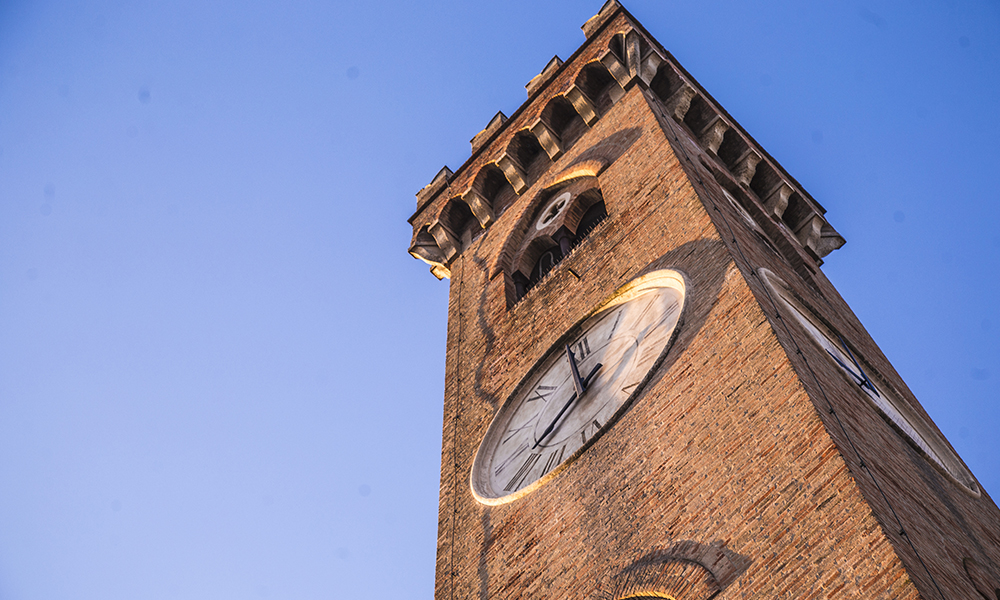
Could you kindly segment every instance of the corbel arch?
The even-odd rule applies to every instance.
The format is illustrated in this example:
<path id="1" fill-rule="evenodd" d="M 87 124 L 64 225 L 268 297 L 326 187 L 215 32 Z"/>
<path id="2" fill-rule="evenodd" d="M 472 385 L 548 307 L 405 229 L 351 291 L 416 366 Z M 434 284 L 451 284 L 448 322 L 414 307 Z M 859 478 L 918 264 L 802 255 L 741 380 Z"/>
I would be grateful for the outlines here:
<path id="1" fill-rule="evenodd" d="M 529 128 L 524 128 L 514 134 L 503 155 L 497 163 L 516 193 L 521 194 L 529 187 L 530 183 L 538 177 L 548 165 L 550 161 L 549 156 L 536 136 Z"/>
<path id="2" fill-rule="evenodd" d="M 624 95 L 624 91 L 606 65 L 596 60 L 590 62 L 581 69 L 574 82 L 574 86 L 587 97 L 596 109 L 598 115 L 603 114 L 619 99 Z"/>
<path id="3" fill-rule="evenodd" d="M 437 221 L 443 225 L 460 243 L 465 241 L 466 233 L 474 228 L 479 229 L 480 225 L 470 206 L 462 196 L 455 196 L 447 201 L 440 212 Z"/>
<path id="4" fill-rule="evenodd" d="M 518 196 L 500 167 L 495 163 L 488 163 L 482 167 L 476 175 L 472 184 L 464 196 L 470 207 L 482 224 L 484 219 L 491 220 L 499 217 L 510 206 L 515 202 Z M 478 196 L 478 200 L 472 196 Z"/>
<path id="5" fill-rule="evenodd" d="M 557 137 L 563 151 L 567 150 L 588 128 L 583 118 L 569 100 L 564 95 L 557 95 L 552 98 L 541 112 L 539 120 L 546 125 L 551 132 Z"/>

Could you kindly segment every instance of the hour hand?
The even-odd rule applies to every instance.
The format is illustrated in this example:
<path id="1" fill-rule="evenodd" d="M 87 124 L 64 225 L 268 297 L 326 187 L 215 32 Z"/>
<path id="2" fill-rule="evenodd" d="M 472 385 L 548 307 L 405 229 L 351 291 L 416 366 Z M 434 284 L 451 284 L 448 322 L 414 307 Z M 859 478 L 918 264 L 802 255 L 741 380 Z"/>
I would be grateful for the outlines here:
<path id="1" fill-rule="evenodd" d="M 537 448 L 546 437 L 551 433 L 562 416 L 573 402 L 579 397 L 578 393 L 572 394 L 552 421 L 540 436 L 539 436 L 532 449 Z M 585 390 L 587 384 L 593 379 L 603 364 L 597 363 L 588 375 L 585 381 L 580 383 Z M 571 359 L 571 363 L 575 374 L 576 372 L 575 363 Z M 572 356 L 571 352 L 569 355 Z"/>
<path id="2" fill-rule="evenodd" d="M 575 358 L 575 357 L 568 343 L 565 348 L 571 369 L 574 386 L 578 397 L 583 395 L 586 389 L 585 383 L 581 378 Z"/>

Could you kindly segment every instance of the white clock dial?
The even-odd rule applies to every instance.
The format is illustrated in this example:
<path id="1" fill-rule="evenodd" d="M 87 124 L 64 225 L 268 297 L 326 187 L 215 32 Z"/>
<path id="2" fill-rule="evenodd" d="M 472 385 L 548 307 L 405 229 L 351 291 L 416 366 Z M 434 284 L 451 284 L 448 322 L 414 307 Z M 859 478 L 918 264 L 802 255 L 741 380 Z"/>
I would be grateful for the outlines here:
<path id="1" fill-rule="evenodd" d="M 500 409 L 482 442 L 473 467 L 471 485 L 477 499 L 488 504 L 499 504 L 522 496 L 549 479 L 615 421 L 619 413 L 638 392 L 667 349 L 681 316 L 685 295 L 684 278 L 674 270 L 660 270 L 643 277 L 624 287 L 573 330 L 567 340 L 551 349 Z"/>
<path id="2" fill-rule="evenodd" d="M 923 418 L 877 377 L 856 352 L 851 350 L 845 341 L 831 331 L 790 293 L 785 285 L 773 274 L 762 268 L 761 274 L 782 304 L 811 338 L 846 377 L 857 386 L 866 397 L 886 419 L 940 469 L 974 495 L 979 495 L 979 489 L 972 475 L 942 437 Z"/>

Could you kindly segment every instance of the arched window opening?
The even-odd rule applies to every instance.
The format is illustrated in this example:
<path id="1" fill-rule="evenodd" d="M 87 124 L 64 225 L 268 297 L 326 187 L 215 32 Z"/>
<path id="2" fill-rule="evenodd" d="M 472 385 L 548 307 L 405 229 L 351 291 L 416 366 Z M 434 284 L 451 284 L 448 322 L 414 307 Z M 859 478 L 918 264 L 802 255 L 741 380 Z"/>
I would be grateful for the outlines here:
<path id="1" fill-rule="evenodd" d="M 508 287 L 511 306 L 519 301 L 573 252 L 574 247 L 580 244 L 608 215 L 601 191 L 594 177 L 580 177 L 544 191 L 534 200 L 535 208 L 525 215 L 524 237 L 517 240 L 518 251 L 513 252 L 509 270 L 512 289 Z"/>
<path id="2" fill-rule="evenodd" d="M 578 225 L 574 243 L 575 246 L 581 241 L 600 223 L 608 216 L 605 204 L 602 199 L 594 204 L 585 212 Z"/>
<path id="3" fill-rule="evenodd" d="M 562 255 L 558 247 L 554 247 L 542 253 L 535 265 L 529 279 L 529 285 L 533 286 L 547 274 L 561 259 Z"/>

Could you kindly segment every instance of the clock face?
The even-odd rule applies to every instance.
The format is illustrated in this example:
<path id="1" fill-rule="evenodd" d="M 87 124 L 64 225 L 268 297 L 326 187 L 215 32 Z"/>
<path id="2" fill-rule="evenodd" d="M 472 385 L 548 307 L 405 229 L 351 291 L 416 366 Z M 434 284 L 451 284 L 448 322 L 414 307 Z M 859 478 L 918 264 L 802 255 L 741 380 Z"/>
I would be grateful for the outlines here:
<path id="1" fill-rule="evenodd" d="M 618 415 L 638 393 L 667 350 L 677 328 L 684 304 L 685 288 L 683 277 L 674 270 L 660 270 L 640 278 L 625 286 L 567 334 L 562 341 L 545 354 L 499 410 L 480 446 L 472 469 L 471 486 L 476 498 L 485 504 L 500 504 L 523 496 L 552 478 L 617 419 Z"/>
<path id="2" fill-rule="evenodd" d="M 978 487 L 972 475 L 946 442 L 925 420 L 874 374 L 856 351 L 852 350 L 842 338 L 831 331 L 791 294 L 775 275 L 762 268 L 761 274 L 782 304 L 840 372 L 859 389 L 892 426 L 921 451 L 930 461 L 971 494 L 979 495 Z"/>

